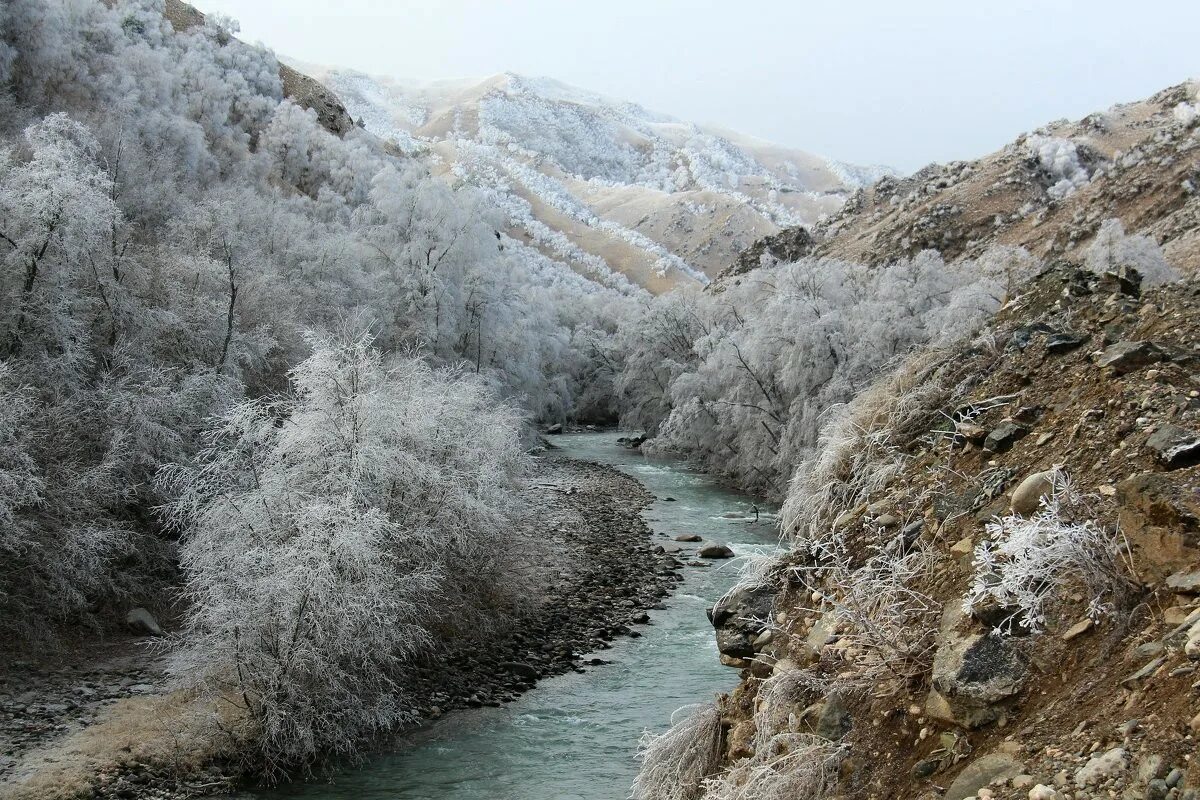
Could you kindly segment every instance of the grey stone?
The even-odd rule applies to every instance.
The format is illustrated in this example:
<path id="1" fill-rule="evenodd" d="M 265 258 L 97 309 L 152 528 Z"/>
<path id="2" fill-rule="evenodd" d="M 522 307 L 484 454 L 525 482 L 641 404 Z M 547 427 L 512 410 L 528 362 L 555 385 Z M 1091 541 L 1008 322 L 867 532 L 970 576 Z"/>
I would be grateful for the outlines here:
<path id="1" fill-rule="evenodd" d="M 711 559 L 726 559 L 734 557 L 734 553 L 728 546 L 721 544 L 709 544 L 700 548 L 697 553 L 700 558 Z"/>
<path id="2" fill-rule="evenodd" d="M 825 701 L 816 725 L 816 733 L 823 738 L 833 741 L 840 740 L 850 729 L 852 725 L 851 716 L 847 707 L 840 697 L 831 694 Z"/>
<path id="3" fill-rule="evenodd" d="M 679 542 L 691 543 L 702 542 L 702 537 L 697 534 L 681 534 L 674 537 L 674 541 Z"/>
<path id="4" fill-rule="evenodd" d="M 138 606 L 127 613 L 125 619 L 125 624 L 132 632 L 145 635 L 158 636 L 163 636 L 164 633 L 154 616 L 146 609 Z"/>
<path id="5" fill-rule="evenodd" d="M 835 611 L 830 610 L 822 613 L 816 622 L 806 638 L 806 647 L 811 655 L 819 656 L 824 646 L 836 636 L 835 631 L 841 621 Z"/>
<path id="6" fill-rule="evenodd" d="M 953 600 L 944 615 L 934 660 L 932 680 L 934 690 L 945 700 L 954 721 L 968 728 L 981 727 L 997 720 L 1002 712 L 997 706 L 1018 694 L 1027 676 L 1027 661 L 1008 638 L 995 634 L 959 634 L 953 626 L 961 614 Z"/>
<path id="7" fill-rule="evenodd" d="M 766 621 L 770 618 L 775 594 L 774 587 L 766 584 L 755 587 L 738 589 L 722 597 L 711 610 L 710 619 L 715 629 L 718 648 L 721 654 L 733 658 L 749 659 L 755 655 L 754 642 L 766 628 Z"/>
<path id="8" fill-rule="evenodd" d="M 1039 509 L 1041 498 L 1049 495 L 1053 492 L 1055 478 L 1057 474 L 1057 470 L 1047 470 L 1029 475 L 1014 489 L 1010 503 L 1010 507 L 1013 513 L 1028 517 Z"/>
<path id="9" fill-rule="evenodd" d="M 982 756 L 965 767 L 950 785 L 943 796 L 943 800 L 965 800 L 976 795 L 978 791 L 998 780 L 1007 780 L 1021 773 L 1023 767 L 1010 755 L 998 753 Z"/>
<path id="10" fill-rule="evenodd" d="M 1060 354 L 1068 352 L 1078 347 L 1087 341 L 1086 337 L 1066 331 L 1048 335 L 1045 344 L 1047 352 L 1054 354 Z"/>
<path id="11" fill-rule="evenodd" d="M 499 666 L 501 669 L 527 679 L 536 679 L 539 677 L 538 672 L 535 668 L 528 664 L 517 662 L 502 662 Z"/>
<path id="12" fill-rule="evenodd" d="M 1096 360 L 1097 367 L 1110 369 L 1115 375 L 1123 375 L 1161 361 L 1164 357 L 1162 350 L 1152 342 L 1144 341 L 1122 341 L 1114 344 L 1105 349 Z"/>
<path id="13" fill-rule="evenodd" d="M 1017 441 L 1028 433 L 1028 428 L 1012 422 L 1003 422 L 991 431 L 984 440 L 983 447 L 987 451 L 1000 453 L 1007 452 Z"/>
<path id="14" fill-rule="evenodd" d="M 1079 788 L 1098 785 L 1106 779 L 1119 774 L 1127 769 L 1127 754 L 1124 748 L 1117 747 L 1111 749 L 1100 755 L 1089 759 L 1074 775 L 1074 783 Z"/>
<path id="15" fill-rule="evenodd" d="M 1200 569 L 1187 572 L 1178 572 L 1171 575 L 1166 578 L 1166 586 L 1176 592 L 1192 594 L 1200 594 Z"/>
<path id="16" fill-rule="evenodd" d="M 1183 466 L 1195 463 L 1200 457 L 1200 434 L 1174 425 L 1167 424 L 1160 427 L 1147 439 L 1146 447 L 1152 451 L 1160 462 L 1169 467 Z"/>

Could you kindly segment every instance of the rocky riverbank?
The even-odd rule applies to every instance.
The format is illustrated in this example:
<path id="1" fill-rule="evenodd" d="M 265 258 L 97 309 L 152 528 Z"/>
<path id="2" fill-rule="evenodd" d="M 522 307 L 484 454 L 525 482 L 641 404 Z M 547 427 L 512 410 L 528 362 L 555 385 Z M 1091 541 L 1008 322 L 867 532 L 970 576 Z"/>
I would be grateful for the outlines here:
<path id="1" fill-rule="evenodd" d="M 517 613 L 494 627 L 484 639 L 431 654 L 415 671 L 410 682 L 412 711 L 418 719 L 436 718 L 454 709 L 499 704 L 515 699 L 543 678 L 604 663 L 592 654 L 619 636 L 639 636 L 637 627 L 648 622 L 647 610 L 669 594 L 680 579 L 681 561 L 654 543 L 640 513 L 653 498 L 633 479 L 607 467 L 550 455 L 541 458 L 525 492 L 531 525 L 519 581 L 529 587 Z M 0 667 L 0 798 L 180 798 L 225 792 L 239 782 L 217 759 L 198 756 L 191 742 L 162 720 L 189 702 L 172 690 L 165 663 L 146 640 L 120 636 L 59 656 L 56 661 L 13 660 Z"/>

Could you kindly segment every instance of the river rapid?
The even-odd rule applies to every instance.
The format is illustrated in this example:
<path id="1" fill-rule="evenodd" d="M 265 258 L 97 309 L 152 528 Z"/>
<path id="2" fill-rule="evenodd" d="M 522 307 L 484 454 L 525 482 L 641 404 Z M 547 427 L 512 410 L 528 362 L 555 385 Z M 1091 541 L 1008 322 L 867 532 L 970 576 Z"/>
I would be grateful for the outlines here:
<path id="1" fill-rule="evenodd" d="M 651 610 L 651 624 L 637 627 L 642 637 L 618 639 L 610 648 L 589 655 L 612 663 L 544 680 L 518 700 L 501 707 L 457 711 L 402 737 L 392 752 L 378 754 L 327 779 L 242 795 L 240 800 L 508 800 L 624 800 L 635 775 L 637 742 L 643 730 L 665 730 L 674 710 L 734 688 L 738 673 L 719 665 L 713 632 L 704 611 L 736 581 L 737 560 L 708 562 L 708 567 L 685 566 L 684 579 L 661 610 Z M 671 539 L 679 533 L 698 533 L 708 542 L 725 542 L 738 556 L 772 551 L 777 543 L 776 518 L 760 503 L 760 520 L 754 523 L 754 499 L 721 487 L 713 479 L 679 461 L 651 458 L 618 445 L 616 432 L 568 434 L 552 438 L 563 453 L 577 459 L 611 465 L 637 479 L 658 498 L 643 515 L 666 548 L 683 547 L 688 562 L 698 545 L 676 545 Z"/>

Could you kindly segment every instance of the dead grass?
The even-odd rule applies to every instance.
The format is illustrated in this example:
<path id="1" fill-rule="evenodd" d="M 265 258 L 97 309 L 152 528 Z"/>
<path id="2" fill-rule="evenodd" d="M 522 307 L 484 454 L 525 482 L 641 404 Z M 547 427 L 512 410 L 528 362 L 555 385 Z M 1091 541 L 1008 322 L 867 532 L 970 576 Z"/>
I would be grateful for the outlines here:
<path id="1" fill-rule="evenodd" d="M 196 773 L 213 761 L 223 756 L 235 740 L 229 733 L 242 725 L 235 706 L 227 703 L 214 704 L 190 691 L 181 690 L 162 695 L 125 698 L 110 706 L 100 721 L 26 754 L 11 784 L 0 788 L 0 800 L 66 800 L 87 796 L 103 779 L 133 763 L 180 776 Z"/>

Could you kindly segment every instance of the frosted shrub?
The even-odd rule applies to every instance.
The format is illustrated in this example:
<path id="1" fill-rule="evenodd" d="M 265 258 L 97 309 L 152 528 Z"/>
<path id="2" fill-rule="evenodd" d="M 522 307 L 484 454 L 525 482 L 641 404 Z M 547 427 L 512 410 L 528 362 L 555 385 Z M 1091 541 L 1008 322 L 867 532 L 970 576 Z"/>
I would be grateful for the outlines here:
<path id="1" fill-rule="evenodd" d="M 518 447 L 518 417 L 475 380 L 455 373 L 434 371 L 416 359 L 403 359 L 387 370 L 367 338 L 313 338 L 314 354 L 292 371 L 293 393 L 277 400 L 244 402 L 223 414 L 194 465 L 165 469 L 161 482 L 178 497 L 167 509 L 168 518 L 182 533 L 182 561 L 190 606 L 180 670 L 208 690 L 240 706 L 266 769 L 309 761 L 321 752 L 352 752 L 358 738 L 390 729 L 405 718 L 402 667 L 431 645 L 435 632 L 444 638 L 470 630 L 477 607 L 503 595 L 511 532 L 519 525 L 514 488 L 525 463 Z"/>
<path id="2" fill-rule="evenodd" d="M 814 590 L 823 584 L 822 607 L 812 610 L 832 614 L 840 627 L 841 639 L 850 645 L 843 650 L 855 669 L 838 677 L 837 688 L 848 691 L 872 690 L 878 693 L 894 692 L 926 674 L 932 663 L 935 636 L 941 604 L 915 586 L 932 576 L 936 562 L 935 554 L 922 548 L 902 554 L 899 540 L 893 540 L 891 546 L 879 549 L 860 567 L 850 568 L 847 554 L 837 553 L 820 568 L 795 568 L 803 581 Z M 823 580 L 819 583 L 808 577 L 819 569 Z"/>
<path id="3" fill-rule="evenodd" d="M 816 735 L 796 733 L 786 733 L 774 735 L 765 746 L 758 747 L 752 757 L 739 762 L 726 772 L 704 781 L 704 796 L 708 800 L 819 800 L 835 784 L 839 767 L 845 751 L 838 745 Z"/>
<path id="4" fill-rule="evenodd" d="M 1047 191 L 1053 199 L 1060 200 L 1070 195 L 1089 182 L 1090 177 L 1085 167 L 1081 164 L 1075 143 L 1067 139 L 1034 135 L 1027 138 L 1026 145 L 1030 154 L 1054 182 Z"/>
<path id="5" fill-rule="evenodd" d="M 1127 235 L 1120 220 L 1110 219 L 1102 223 L 1086 254 L 1085 264 L 1089 270 L 1098 274 L 1109 272 L 1118 273 L 1127 268 L 1133 268 L 1141 275 L 1143 286 L 1154 286 L 1181 280 L 1181 274 L 1168 263 L 1160 246 L 1150 237 L 1142 235 Z"/>
<path id="6" fill-rule="evenodd" d="M 111 440 L 96 453 L 72 447 L 79 441 L 71 427 L 90 422 L 76 419 L 78 408 L 66 403 L 54 408 L 43 404 L 32 387 L 18 385 L 6 363 L 0 360 L 0 639 L 10 645 L 20 642 L 41 648 L 53 644 L 58 630 L 68 623 L 92 622 L 99 603 L 125 594 L 130 587 L 115 570 L 117 559 L 128 558 L 137 537 L 113 512 L 129 497 L 126 488 L 117 476 L 126 450 L 120 436 Z"/>
<path id="7" fill-rule="evenodd" d="M 632 800 L 697 800 L 704 795 L 702 787 L 705 778 L 715 770 L 721 757 L 722 734 L 719 710 L 712 704 L 679 708 L 672 717 L 672 727 L 662 734 L 656 735 L 646 732 L 641 739 L 638 757 L 642 763 L 632 787 Z"/>
<path id="8" fill-rule="evenodd" d="M 838 515 L 883 489 L 903 468 L 907 459 L 899 447 L 925 432 L 936 420 L 936 410 L 947 394 L 936 373 L 948 355 L 945 350 L 927 349 L 910 356 L 848 403 L 831 409 L 820 433 L 816 452 L 799 463 L 792 478 L 781 514 L 782 530 L 795 546 L 803 546 L 813 552 L 832 555 L 840 551 L 833 523 Z"/>
<path id="9" fill-rule="evenodd" d="M 444 375 L 483 408 L 501 395 L 540 417 L 564 420 L 577 413 L 609 417 L 619 361 L 614 335 L 639 292 L 622 278 L 605 289 L 531 247 L 495 232 L 507 228 L 496 198 L 467 185 L 451 187 L 418 159 L 398 158 L 382 141 L 356 128 L 334 136 L 309 112 L 283 100 L 277 61 L 269 51 L 231 40 L 227 23 L 216 18 L 177 33 L 164 18 L 162 0 L 98 3 L 93 0 L 4 0 L 0 17 L 0 356 L 22 401 L 0 410 L 0 428 L 20 434 L 10 454 L 0 454 L 0 482 L 0 640 L 19 630 L 23 643 L 45 643 L 47 630 L 100 620 L 118 622 L 130 601 L 156 608 L 161 579 L 175 576 L 174 541 L 149 522 L 149 508 L 164 501 L 151 479 L 162 464 L 187 463 L 199 447 L 205 420 L 249 398 L 269 396 L 286 389 L 289 370 L 310 354 L 303 330 L 333 327 L 349 313 L 364 313 L 384 353 L 419 351 L 434 368 L 468 362 L 473 381 Z M 268 451 L 289 432 L 269 430 L 265 420 L 291 410 L 270 401 L 241 407 L 227 421 L 261 432 Z M 428 417 L 443 420 L 442 438 L 478 436 L 483 452 L 496 427 L 477 434 L 480 416 L 452 404 Z M 480 516 L 502 507 L 467 482 L 450 482 L 445 511 Z M 206 445 L 249 446 L 229 432 Z M 428 473 L 440 453 L 419 465 Z"/>
<path id="10" fill-rule="evenodd" d="M 745 488 L 779 498 L 798 464 L 814 455 L 826 412 L 848 401 L 872 382 L 882 367 L 922 346 L 947 344 L 974 332 L 1033 261 L 1008 255 L 982 265 L 972 260 L 948 264 L 930 250 L 911 258 L 878 268 L 832 259 L 808 259 L 755 271 L 717 293 L 674 293 L 655 299 L 640 322 L 621 331 L 630 352 L 617 384 L 622 396 L 622 421 L 657 435 L 650 448 L 684 454 L 710 470 L 730 476 Z"/>
<path id="11" fill-rule="evenodd" d="M 1032 632 L 1044 630 L 1048 608 L 1069 589 L 1080 587 L 1089 599 L 1088 615 L 1095 618 L 1111 610 L 1113 604 L 1123 600 L 1130 585 L 1118 557 L 1118 541 L 1094 521 L 1072 522 L 1064 517 L 1066 507 L 1078 500 L 1067 476 L 1058 473 L 1051 496 L 1042 498 L 1042 509 L 1030 518 L 1013 515 L 1000 518 L 987 525 L 987 539 L 976 546 L 974 557 L 974 578 L 964 603 L 965 612 L 970 613 L 977 608 L 994 604 L 1014 610 L 1008 626 L 1018 625 Z"/>
<path id="12" fill-rule="evenodd" d="M 1189 127 L 1200 118 L 1200 82 L 1192 80 L 1186 83 L 1186 90 L 1191 102 L 1186 100 L 1177 104 L 1173 110 L 1174 119 L 1185 127 Z"/>
<path id="13" fill-rule="evenodd" d="M 754 716 L 755 732 L 752 748 L 756 751 L 768 748 L 773 737 L 780 732 L 795 732 L 799 723 L 796 712 L 807 708 L 819 698 L 828 694 L 829 689 L 828 682 L 822 677 L 806 669 L 791 669 L 775 673 L 760 684 L 756 695 Z"/>

